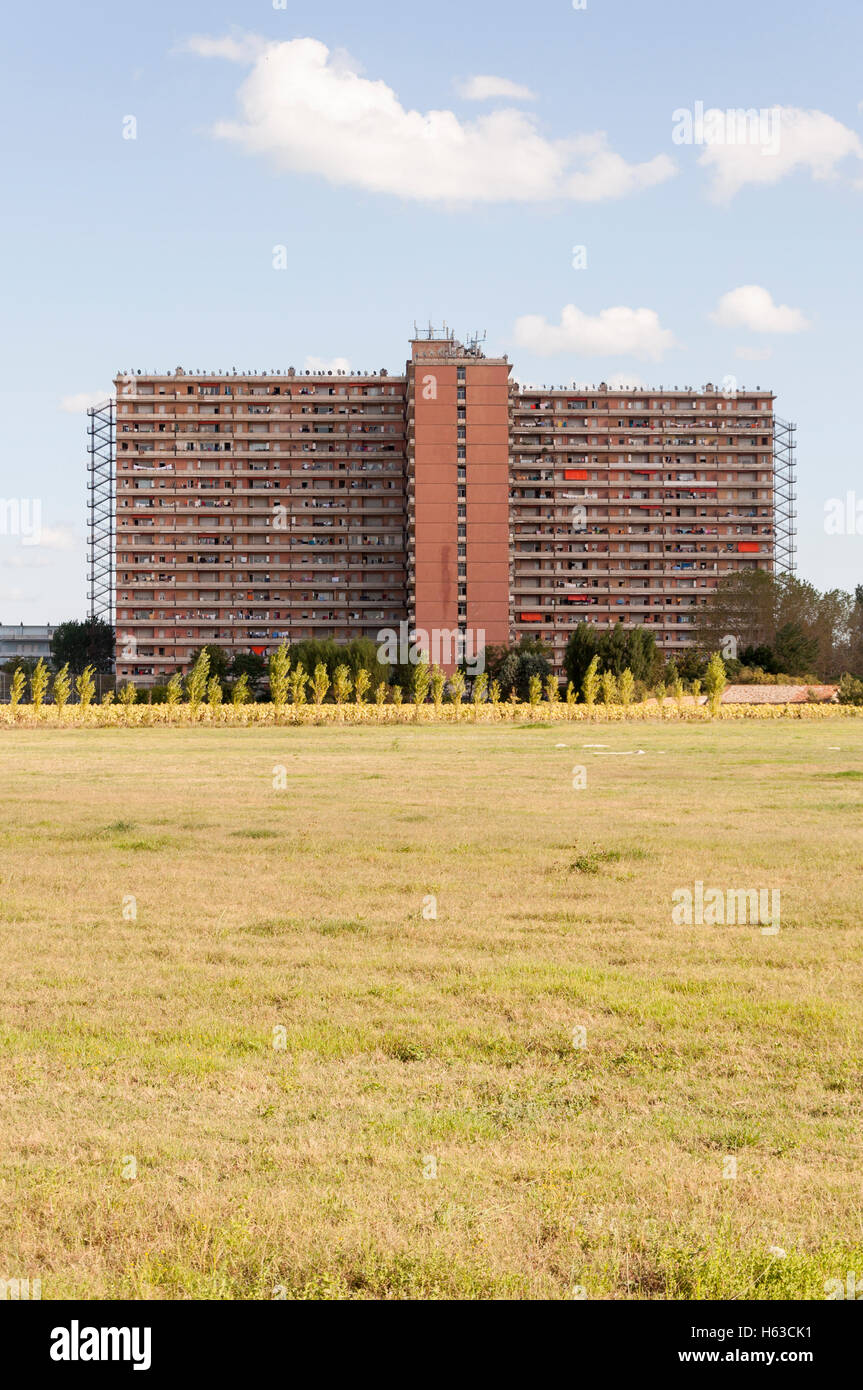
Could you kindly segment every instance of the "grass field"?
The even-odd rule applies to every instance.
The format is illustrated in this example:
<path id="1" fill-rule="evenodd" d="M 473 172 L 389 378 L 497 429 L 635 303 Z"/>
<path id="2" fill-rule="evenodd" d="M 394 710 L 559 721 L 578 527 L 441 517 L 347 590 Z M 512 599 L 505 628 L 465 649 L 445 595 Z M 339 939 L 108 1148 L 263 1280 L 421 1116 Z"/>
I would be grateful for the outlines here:
<path id="1" fill-rule="evenodd" d="M 0 1277 L 41 1278 L 43 1298 L 520 1298 L 824 1298 L 824 1280 L 863 1272 L 863 933 L 861 929 L 863 728 L 858 721 L 773 723 L 249 729 L 7 730 L 2 738 L 2 1016 Z M 697 881 L 716 886 L 781 888 L 781 931 L 767 936 L 756 926 L 673 926 L 670 894 Z M 586 767 L 586 788 L 573 788 L 574 766 Z"/>

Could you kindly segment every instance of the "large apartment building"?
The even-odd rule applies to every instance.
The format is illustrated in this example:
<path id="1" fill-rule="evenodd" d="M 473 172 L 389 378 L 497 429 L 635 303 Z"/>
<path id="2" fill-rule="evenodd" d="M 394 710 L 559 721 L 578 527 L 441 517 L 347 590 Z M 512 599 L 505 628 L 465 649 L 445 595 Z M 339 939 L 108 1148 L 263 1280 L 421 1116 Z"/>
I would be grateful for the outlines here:
<path id="1" fill-rule="evenodd" d="M 771 392 L 522 387 L 512 381 L 509 362 L 433 332 L 414 339 L 404 373 L 175 373 L 118 376 L 116 404 L 101 411 L 101 438 L 110 455 L 111 516 L 106 521 L 103 489 L 100 535 L 112 554 L 94 555 L 91 487 L 91 573 L 110 574 L 117 632 L 117 675 L 145 685 L 168 679 L 204 642 L 267 655 L 286 639 L 379 637 L 405 623 L 425 634 L 463 632 L 467 647 L 538 635 L 548 642 L 560 663 L 568 635 L 578 622 L 648 624 L 669 653 L 688 646 L 699 606 L 721 577 L 748 566 L 770 569 L 793 554 L 793 430 L 779 437 Z"/>

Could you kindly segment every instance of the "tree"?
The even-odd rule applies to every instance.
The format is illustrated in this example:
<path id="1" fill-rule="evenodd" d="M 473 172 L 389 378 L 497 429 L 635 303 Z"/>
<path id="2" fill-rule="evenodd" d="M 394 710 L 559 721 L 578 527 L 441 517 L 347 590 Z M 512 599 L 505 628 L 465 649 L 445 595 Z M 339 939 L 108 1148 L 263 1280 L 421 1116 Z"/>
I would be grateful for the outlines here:
<path id="1" fill-rule="evenodd" d="M 19 667 L 14 673 L 11 684 L 10 691 L 10 704 L 14 707 L 19 704 L 25 691 L 26 679 L 24 670 Z"/>
<path id="2" fill-rule="evenodd" d="M 5 674 L 12 676 L 19 670 L 29 679 L 35 669 L 37 662 L 37 658 L 23 657 L 14 657 L 5 662 L 0 669 Z"/>
<path id="3" fill-rule="evenodd" d="M 261 690 L 267 670 L 267 663 L 263 655 L 255 652 L 239 652 L 234 655 L 231 663 L 230 672 L 232 679 L 237 682 L 244 674 L 247 680 L 247 688 L 252 698 L 256 697 Z"/>
<path id="4" fill-rule="evenodd" d="M 821 677 L 837 676 L 848 664 L 857 620 L 863 621 L 863 608 L 855 597 L 836 589 L 821 593 L 813 585 L 789 574 L 774 575 L 764 571 L 746 571 L 723 578 L 700 611 L 695 637 L 701 651 L 721 650 L 728 657 L 727 638 L 734 638 L 740 658 L 771 673 L 808 674 L 816 670 Z M 777 649 L 779 634 L 783 633 L 781 651 Z M 796 668 L 795 672 L 788 670 L 788 662 Z M 863 659 L 863 639 L 859 653 Z"/>
<path id="5" fill-rule="evenodd" d="M 707 696 L 709 709 L 712 716 L 717 714 L 720 706 L 722 693 L 726 684 L 726 674 L 724 664 L 720 655 L 714 651 L 708 662 L 705 678 L 705 689 Z"/>
<path id="6" fill-rule="evenodd" d="M 632 701 L 634 686 L 634 678 L 631 670 L 628 668 L 622 672 L 619 682 L 619 699 L 624 708 L 628 708 Z"/>
<path id="7" fill-rule="evenodd" d="M 430 672 L 428 662 L 424 659 L 420 659 L 414 666 L 411 687 L 411 692 L 417 712 L 427 699 L 430 683 Z"/>
<path id="8" fill-rule="evenodd" d="M 342 706 L 350 696 L 353 685 L 350 673 L 350 669 L 346 664 L 341 664 L 335 669 L 333 686 L 334 696 L 337 705 Z"/>
<path id="9" fill-rule="evenodd" d="M 771 643 L 776 629 L 775 617 L 777 602 L 777 591 L 774 576 L 766 571 L 752 569 L 735 573 L 721 580 L 699 612 L 695 634 L 697 646 L 709 652 L 722 650 L 727 637 L 734 638 L 738 648 Z"/>
<path id="10" fill-rule="evenodd" d="M 119 693 L 119 700 L 124 709 L 129 710 L 137 701 L 137 688 L 133 682 L 129 681 L 124 684 Z"/>
<path id="11" fill-rule="evenodd" d="M 204 653 L 208 659 L 208 673 L 209 677 L 215 676 L 223 686 L 228 682 L 232 661 L 231 655 L 227 650 L 215 644 L 208 644 L 197 650 L 192 661 L 192 668 Z"/>
<path id="12" fill-rule="evenodd" d="M 784 669 L 780 665 L 773 647 L 768 644 L 763 644 L 756 646 L 749 646 L 739 650 L 739 662 L 744 666 L 760 670 L 767 674 L 777 674 Z"/>
<path id="13" fill-rule="evenodd" d="M 607 670 L 602 673 L 601 680 L 602 703 L 606 705 L 618 704 L 619 696 L 618 683 L 615 675 L 611 670 Z"/>
<path id="14" fill-rule="evenodd" d="M 583 622 L 577 627 L 568 640 L 564 658 L 564 666 L 567 676 L 577 688 L 581 688 L 587 671 L 595 655 L 598 659 L 598 674 L 608 671 L 618 679 L 627 668 L 631 671 L 634 680 L 649 681 L 655 677 L 661 657 L 658 652 L 654 633 L 644 627 L 626 628 L 620 622 L 604 631 Z"/>
<path id="15" fill-rule="evenodd" d="M 88 665 L 75 681 L 75 686 L 79 699 L 80 706 L 84 711 L 89 707 L 95 694 L 95 673 L 92 665 Z M 56 696 L 56 680 L 55 682 L 55 698 Z"/>
<path id="16" fill-rule="evenodd" d="M 782 626 L 777 633 L 774 645 L 777 664 L 780 672 L 795 676 L 807 675 L 815 670 L 819 655 L 819 642 L 816 636 L 807 636 L 799 622 L 791 621 Z"/>
<path id="17" fill-rule="evenodd" d="M 237 708 L 249 702 L 252 698 L 249 681 L 249 674 L 244 670 L 235 681 L 231 694 L 232 705 Z"/>
<path id="18" fill-rule="evenodd" d="M 287 702 L 291 664 L 287 646 L 284 642 L 271 656 L 269 662 L 269 678 L 271 701 L 277 710 L 281 710 Z"/>
<path id="19" fill-rule="evenodd" d="M 537 675 L 542 683 L 552 671 L 552 653 L 545 643 L 538 639 L 524 636 L 515 647 L 491 646 L 486 648 L 485 655 L 486 668 L 490 679 L 496 679 L 506 699 L 515 691 L 519 699 L 528 699 L 530 676 Z"/>
<path id="20" fill-rule="evenodd" d="M 296 706 L 306 704 L 306 688 L 309 678 L 302 663 L 298 662 L 296 667 L 292 669 L 289 679 L 292 703 Z"/>
<path id="21" fill-rule="evenodd" d="M 30 678 L 31 696 L 32 704 L 36 710 L 40 709 L 44 699 L 49 679 L 49 672 L 44 660 L 40 658 Z"/>
<path id="22" fill-rule="evenodd" d="M 330 684 L 330 680 L 326 666 L 323 662 L 319 662 L 315 667 L 312 685 L 316 706 L 320 707 L 329 688 Z"/>
<path id="23" fill-rule="evenodd" d="M 105 672 L 110 670 L 114 659 L 115 637 L 113 627 L 101 619 L 93 617 L 82 620 L 68 620 L 58 625 L 51 636 L 51 656 L 53 665 L 58 669 L 67 664 L 72 675 L 80 674 L 90 664 L 96 671 Z"/>
<path id="24" fill-rule="evenodd" d="M 165 701 L 169 708 L 173 708 L 177 706 L 182 699 L 183 689 L 182 677 L 179 673 L 175 673 L 169 680 L 166 688 Z"/>
<path id="25" fill-rule="evenodd" d="M 431 673 L 430 680 L 431 693 L 435 709 L 439 713 L 442 704 L 446 680 L 445 674 L 439 666 L 435 665 Z"/>
<path id="26" fill-rule="evenodd" d="M 457 719 L 459 716 L 462 700 L 464 696 L 466 685 L 464 673 L 460 670 L 456 670 L 452 675 L 449 682 L 450 686 L 451 698 L 452 703 L 455 707 Z"/>
<path id="27" fill-rule="evenodd" d="M 324 664 L 331 685 L 334 681 L 336 666 L 346 665 L 354 682 L 359 669 L 367 669 L 373 685 L 390 680 L 390 666 L 378 659 L 378 648 L 370 638 L 358 638 L 346 643 L 338 643 L 331 638 L 305 640 L 290 647 L 290 658 L 293 663 L 301 662 L 306 671 L 313 671 L 318 664 Z"/>
<path id="28" fill-rule="evenodd" d="M 599 681 L 598 671 L 599 661 L 598 655 L 594 655 L 589 664 L 582 682 L 582 695 L 588 710 L 592 712 L 598 691 Z"/>
<path id="29" fill-rule="evenodd" d="M 53 690 L 54 703 L 60 713 L 68 702 L 71 692 L 71 683 L 68 664 L 64 664 L 54 677 Z"/>
<path id="30" fill-rule="evenodd" d="M 354 678 L 354 692 L 356 705 L 364 705 L 367 693 L 371 685 L 371 677 L 369 671 L 363 667 L 356 671 Z"/>
<path id="31" fill-rule="evenodd" d="M 585 676 L 590 665 L 599 652 L 600 638 L 598 630 L 593 626 L 586 623 L 579 623 L 568 639 L 564 656 L 564 667 L 567 677 L 577 689 L 581 689 Z"/>
<path id="32" fill-rule="evenodd" d="M 194 666 L 187 679 L 187 692 L 190 709 L 193 718 L 195 718 L 206 693 L 209 670 L 209 653 L 206 647 L 200 650 Z"/>
<path id="33" fill-rule="evenodd" d="M 222 685 L 218 676 L 213 675 L 209 679 L 207 685 L 207 702 L 214 717 L 218 708 L 222 702 Z"/>

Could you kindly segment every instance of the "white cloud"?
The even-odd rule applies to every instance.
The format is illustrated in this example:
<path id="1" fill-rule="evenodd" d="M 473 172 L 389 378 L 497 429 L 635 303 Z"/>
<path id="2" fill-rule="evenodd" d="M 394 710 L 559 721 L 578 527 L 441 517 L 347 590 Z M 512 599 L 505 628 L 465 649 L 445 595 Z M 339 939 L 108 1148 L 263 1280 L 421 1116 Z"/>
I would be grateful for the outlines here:
<path id="1" fill-rule="evenodd" d="M 708 316 L 716 324 L 727 327 L 744 327 L 753 332 L 764 333 L 796 333 L 807 329 L 810 325 L 800 310 L 784 305 L 775 304 L 768 290 L 759 285 L 747 285 L 736 288 L 722 296 L 716 310 Z"/>
<path id="2" fill-rule="evenodd" d="M 602 131 L 553 141 L 540 134 L 534 118 L 514 109 L 496 109 L 464 123 L 450 110 L 407 111 L 387 83 L 362 77 L 346 54 L 332 52 L 320 41 L 304 38 L 252 48 L 247 40 L 193 40 L 195 52 L 238 58 L 244 47 L 253 69 L 238 90 L 241 119 L 216 123 L 212 133 L 253 153 L 271 157 L 281 169 L 321 176 L 333 183 L 424 202 L 468 203 L 529 202 L 562 198 L 589 201 L 619 197 L 662 182 L 676 172 L 674 162 L 664 153 L 642 163 L 629 163 L 611 149 Z"/>
<path id="3" fill-rule="evenodd" d="M 837 165 L 848 156 L 863 158 L 863 144 L 855 132 L 824 112 L 787 107 L 771 108 L 778 114 L 778 126 L 770 141 L 763 143 L 718 143 L 707 146 L 697 162 L 710 171 L 713 177 L 711 196 L 718 201 L 727 201 L 748 184 L 771 185 L 797 171 L 808 171 L 814 179 L 823 180 L 837 177 Z"/>
<path id="4" fill-rule="evenodd" d="M 318 374 L 341 371 L 350 373 L 351 365 L 349 359 L 342 357 L 337 357 L 329 359 L 313 356 L 307 356 L 305 360 L 305 370 Z"/>
<path id="5" fill-rule="evenodd" d="M 593 316 L 587 315 L 572 304 L 563 308 L 560 325 L 550 324 L 544 317 L 536 315 L 523 316 L 516 321 L 514 337 L 518 345 L 540 356 L 568 353 L 591 357 L 627 355 L 657 361 L 674 345 L 673 333 L 661 327 L 656 311 L 644 308 L 634 309 L 623 306 L 608 308 Z"/>
<path id="6" fill-rule="evenodd" d="M 536 100 L 535 94 L 527 87 L 507 79 L 490 75 L 476 75 L 458 84 L 459 95 L 468 100 L 481 101 L 497 98 L 506 98 L 529 101 Z"/>
<path id="7" fill-rule="evenodd" d="M 83 392 L 63 397 L 60 402 L 60 409 L 65 412 L 73 414 L 85 413 L 88 408 L 101 404 L 110 398 L 112 393 L 108 391 L 100 392 Z"/>
<path id="8" fill-rule="evenodd" d="M 773 347 L 758 348 L 741 346 L 736 348 L 735 353 L 736 357 L 745 360 L 754 362 L 767 360 L 771 358 L 773 354 Z"/>
<path id="9" fill-rule="evenodd" d="M 267 48 L 267 41 L 260 37 L 252 34 L 237 33 L 236 35 L 219 38 L 204 36 L 191 36 L 172 51 L 177 53 L 190 52 L 202 57 L 216 57 L 240 63 L 254 62 Z"/>
<path id="10" fill-rule="evenodd" d="M 630 373 L 621 371 L 610 374 L 607 380 L 607 384 L 611 390 L 622 390 L 626 389 L 639 390 L 644 389 L 645 383 L 641 378 Z"/>

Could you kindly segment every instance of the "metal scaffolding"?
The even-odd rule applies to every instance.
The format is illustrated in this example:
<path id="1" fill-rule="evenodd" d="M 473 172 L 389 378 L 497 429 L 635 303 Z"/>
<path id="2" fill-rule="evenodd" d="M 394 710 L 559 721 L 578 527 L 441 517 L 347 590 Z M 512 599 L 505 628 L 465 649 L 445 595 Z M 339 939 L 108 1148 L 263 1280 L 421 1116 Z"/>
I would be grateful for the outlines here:
<path id="1" fill-rule="evenodd" d="M 115 402 L 110 399 L 88 410 L 88 570 L 87 575 L 90 616 L 102 619 L 113 626 L 114 620 L 115 470 Z"/>
<path id="2" fill-rule="evenodd" d="M 773 443 L 773 477 L 775 544 L 775 572 L 793 574 L 796 569 L 796 504 L 797 500 L 796 483 L 796 425 L 775 417 Z"/>

